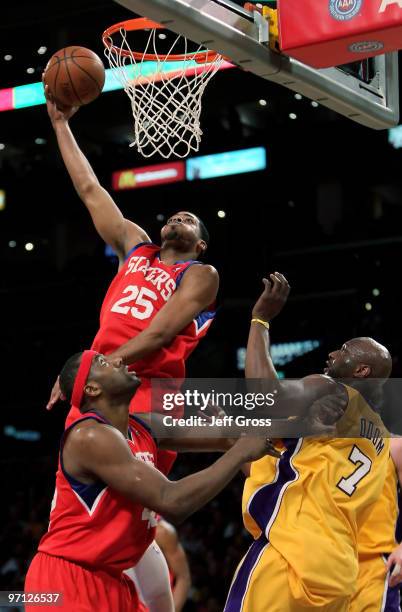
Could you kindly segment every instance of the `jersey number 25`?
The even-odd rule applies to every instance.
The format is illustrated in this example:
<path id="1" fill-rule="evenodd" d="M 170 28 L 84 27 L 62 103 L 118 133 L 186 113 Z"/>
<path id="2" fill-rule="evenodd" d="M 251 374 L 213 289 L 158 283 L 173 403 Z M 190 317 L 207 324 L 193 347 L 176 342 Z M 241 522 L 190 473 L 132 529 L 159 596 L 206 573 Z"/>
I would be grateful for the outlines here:
<path id="1" fill-rule="evenodd" d="M 151 290 L 145 287 L 138 288 L 136 285 L 129 285 L 124 289 L 123 294 L 128 294 L 121 298 L 115 302 L 111 309 L 112 312 L 128 315 L 129 311 L 133 317 L 143 320 L 148 318 L 152 315 L 154 308 L 154 304 L 151 302 L 157 300 L 157 295 Z"/>

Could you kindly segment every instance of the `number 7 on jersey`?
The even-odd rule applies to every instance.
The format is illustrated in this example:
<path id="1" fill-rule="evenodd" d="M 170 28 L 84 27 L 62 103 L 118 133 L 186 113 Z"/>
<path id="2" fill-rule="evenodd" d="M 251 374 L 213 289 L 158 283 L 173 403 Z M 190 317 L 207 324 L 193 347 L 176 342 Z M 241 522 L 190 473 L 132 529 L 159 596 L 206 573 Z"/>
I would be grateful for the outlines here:
<path id="1" fill-rule="evenodd" d="M 357 446 L 354 446 L 349 456 L 349 460 L 354 464 L 360 464 L 349 477 L 342 477 L 336 486 L 349 496 L 353 495 L 356 490 L 358 484 L 370 471 L 372 464 L 371 459 L 364 454 Z"/>

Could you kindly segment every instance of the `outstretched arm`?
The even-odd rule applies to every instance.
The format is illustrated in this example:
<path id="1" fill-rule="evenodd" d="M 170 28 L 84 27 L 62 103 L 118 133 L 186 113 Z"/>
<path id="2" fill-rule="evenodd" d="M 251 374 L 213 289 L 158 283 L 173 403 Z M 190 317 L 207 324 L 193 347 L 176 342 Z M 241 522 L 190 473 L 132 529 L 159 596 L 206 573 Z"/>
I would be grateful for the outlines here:
<path id="1" fill-rule="evenodd" d="M 252 313 L 252 321 L 250 325 L 249 335 L 246 356 L 245 372 L 246 378 L 265 379 L 273 380 L 277 378 L 277 374 L 270 353 L 270 347 L 269 324 L 275 316 L 279 314 L 286 303 L 290 291 L 290 287 L 288 282 L 282 274 L 276 272 L 270 275 L 271 282 L 267 279 L 263 278 L 264 290 L 254 307 Z"/>
<path id="2" fill-rule="evenodd" d="M 113 489 L 132 501 L 159 513 L 174 523 L 179 523 L 203 506 L 220 492 L 236 474 L 243 463 L 260 458 L 265 454 L 266 444 L 264 439 L 254 438 L 242 438 L 224 455 L 208 468 L 175 482 L 168 480 L 157 470 L 134 457 L 121 433 L 108 426 L 84 422 L 76 427 L 69 435 L 65 443 L 63 454 L 64 464 L 69 473 L 81 478 L 93 478 L 101 480 Z"/>
<path id="3" fill-rule="evenodd" d="M 245 374 L 247 379 L 258 379 L 254 382 L 250 380 L 250 389 L 255 385 L 255 390 L 261 390 L 261 387 L 278 393 L 274 406 L 275 416 L 286 418 L 290 416 L 309 417 L 317 421 L 311 429 L 318 431 L 320 426 L 320 413 L 325 412 L 324 432 L 327 425 L 332 426 L 342 415 L 347 403 L 347 396 L 345 392 L 335 381 L 328 377 L 317 375 L 309 376 L 297 381 L 286 381 L 280 382 L 274 387 L 273 381 L 277 380 L 278 376 L 270 354 L 269 322 L 281 312 L 287 300 L 290 290 L 289 281 L 281 274 L 276 272 L 270 275 L 271 282 L 264 278 L 264 290 L 253 309 L 247 348 Z M 329 406 L 328 397 L 335 400 L 333 406 Z M 321 404 L 325 398 L 325 406 Z M 293 424 L 297 431 L 297 423 Z M 264 380 L 267 382 L 264 388 Z"/>
<path id="4" fill-rule="evenodd" d="M 77 107 L 59 110 L 56 106 L 46 85 L 45 90 L 48 113 L 57 138 L 58 145 L 65 165 L 77 193 L 89 211 L 96 229 L 103 240 L 115 250 L 121 262 L 131 248 L 140 242 L 149 241 L 149 237 L 143 229 L 134 223 L 124 218 L 121 212 L 109 194 L 100 184 L 91 166 L 79 147 L 69 126 L 69 119 L 77 112 Z"/>
<path id="5" fill-rule="evenodd" d="M 149 326 L 139 334 L 124 344 L 107 357 L 110 361 L 121 356 L 125 364 L 131 364 L 149 354 L 169 345 L 178 333 L 182 331 L 195 317 L 215 300 L 219 284 L 218 272 L 210 265 L 193 265 L 185 274 L 179 288 L 153 319 Z"/>
<path id="6" fill-rule="evenodd" d="M 158 447 L 161 449 L 172 450 L 179 452 L 225 452 L 232 448 L 241 435 L 241 428 L 233 426 L 233 428 L 212 424 L 210 417 L 206 416 L 205 425 L 182 425 L 174 426 L 165 424 L 166 415 L 155 413 L 138 413 L 136 416 L 147 424 L 152 430 L 154 436 L 158 441 Z M 264 429 L 264 433 L 271 436 L 273 431 L 277 437 L 285 431 L 282 424 L 279 428 L 273 420 L 272 428 L 268 426 Z M 276 457 L 280 457 L 280 453 L 278 453 L 272 444 L 267 439 L 266 444 L 266 454 Z M 208 431 L 211 435 L 208 438 Z"/>

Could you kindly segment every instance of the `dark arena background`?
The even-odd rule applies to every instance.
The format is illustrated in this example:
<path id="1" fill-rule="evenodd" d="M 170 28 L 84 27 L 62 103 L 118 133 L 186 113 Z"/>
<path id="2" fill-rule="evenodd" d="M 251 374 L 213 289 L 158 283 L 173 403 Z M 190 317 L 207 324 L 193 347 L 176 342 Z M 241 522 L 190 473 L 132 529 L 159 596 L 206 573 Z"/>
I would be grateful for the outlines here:
<path id="1" fill-rule="evenodd" d="M 132 119 L 129 101 L 122 90 L 107 92 L 77 113 L 70 125 L 101 182 L 127 217 L 144 227 L 157 243 L 162 224 L 173 211 L 188 210 L 200 215 L 212 236 L 206 259 L 219 270 L 221 281 L 218 316 L 210 331 L 190 359 L 187 372 L 194 377 L 242 377 L 251 308 L 262 287 L 261 278 L 276 270 L 286 275 L 293 289 L 287 307 L 271 328 L 278 371 L 290 378 L 322 371 L 328 352 L 354 336 L 372 336 L 389 347 L 394 359 L 393 377 L 402 376 L 402 296 L 400 267 L 402 247 L 402 150 L 397 145 L 397 132 L 375 131 L 358 125 L 287 90 L 236 68 L 220 71 L 208 86 L 203 100 L 202 123 L 203 135 L 200 151 L 191 157 L 262 147 L 266 153 L 266 168 L 247 173 L 118 191 L 112 189 L 112 172 L 170 162 L 157 158 L 145 161 L 131 147 Z M 97 329 L 99 310 L 106 289 L 115 272 L 116 262 L 96 233 L 87 212 L 75 192 L 60 157 L 44 104 L 0 112 L 0 252 L 1 356 L 0 473 L 2 497 L 0 508 L 0 589 L 23 589 L 24 576 L 41 535 L 46 531 L 54 483 L 58 446 L 68 406 L 59 403 L 49 414 L 45 409 L 49 391 L 67 356 L 90 345 Z M 0 89 L 39 82 L 46 63 L 57 49 L 73 44 L 88 47 L 103 57 L 101 33 L 110 24 L 131 17 L 129 12 L 108 0 L 74 0 L 64 3 L 30 2 L 8 3 L 2 7 L 0 23 Z M 221 612 L 233 572 L 251 539 L 242 526 L 241 507 L 242 476 L 238 477 L 223 493 L 179 527 L 180 539 L 189 557 L 193 584 L 185 610 L 189 612 Z M 213 457 L 183 455 L 174 466 L 173 479 L 208 464 Z"/>

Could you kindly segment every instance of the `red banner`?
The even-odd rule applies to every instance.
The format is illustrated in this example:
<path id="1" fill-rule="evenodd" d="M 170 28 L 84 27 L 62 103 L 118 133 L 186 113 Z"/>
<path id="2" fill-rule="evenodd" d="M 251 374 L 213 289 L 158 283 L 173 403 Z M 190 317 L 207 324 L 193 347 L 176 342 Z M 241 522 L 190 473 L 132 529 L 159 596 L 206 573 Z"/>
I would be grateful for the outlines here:
<path id="1" fill-rule="evenodd" d="M 173 162 L 168 163 L 124 170 L 114 172 L 112 176 L 112 186 L 114 190 L 122 190 L 154 186 L 161 184 L 176 182 L 185 180 L 185 162 Z"/>
<path id="2" fill-rule="evenodd" d="M 279 0 L 278 6 L 281 50 L 288 55 L 302 62 L 317 68 L 329 67 L 349 63 L 402 48 L 402 0 Z"/>

